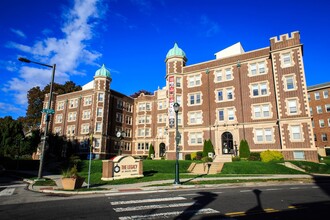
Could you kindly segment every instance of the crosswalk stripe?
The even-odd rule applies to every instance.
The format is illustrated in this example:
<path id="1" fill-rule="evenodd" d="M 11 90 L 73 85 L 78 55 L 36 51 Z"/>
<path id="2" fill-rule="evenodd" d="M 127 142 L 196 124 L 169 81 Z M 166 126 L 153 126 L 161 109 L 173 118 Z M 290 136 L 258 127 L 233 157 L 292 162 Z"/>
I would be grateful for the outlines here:
<path id="1" fill-rule="evenodd" d="M 213 214 L 220 213 L 220 212 L 213 209 L 207 208 L 206 209 L 194 210 L 178 211 L 174 212 L 158 213 L 153 214 L 143 215 L 127 216 L 119 217 L 120 220 L 126 220 L 145 219 L 163 219 L 173 216 L 185 215 L 184 214 L 188 215 L 195 214 L 193 215 L 209 214 Z"/>
<path id="2" fill-rule="evenodd" d="M 197 204 L 193 202 L 188 202 L 190 203 L 185 203 L 169 204 L 155 205 L 137 206 L 133 207 L 119 208 L 115 208 L 113 209 L 117 212 L 134 211 L 143 210 L 153 209 L 170 208 L 184 207 L 188 206 L 197 205 Z"/>
<path id="3" fill-rule="evenodd" d="M 0 196 L 9 196 L 13 194 L 15 190 L 15 188 L 7 188 L 5 189 L 0 192 Z"/>
<path id="4" fill-rule="evenodd" d="M 186 200 L 186 198 L 182 197 L 171 197 L 169 198 L 162 198 L 152 199 L 136 200 L 120 201 L 111 202 L 111 205 L 119 205 L 132 204 L 143 203 L 158 202 L 171 201 Z"/>

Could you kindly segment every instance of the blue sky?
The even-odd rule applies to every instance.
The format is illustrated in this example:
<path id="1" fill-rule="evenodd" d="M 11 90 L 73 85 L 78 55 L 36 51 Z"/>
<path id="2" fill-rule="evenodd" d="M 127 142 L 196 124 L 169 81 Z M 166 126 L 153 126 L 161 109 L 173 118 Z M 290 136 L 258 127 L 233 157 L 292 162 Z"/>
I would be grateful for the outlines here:
<path id="1" fill-rule="evenodd" d="M 269 46 L 269 38 L 296 31 L 300 31 L 304 52 L 304 60 L 307 84 L 308 86 L 330 81 L 330 75 L 328 69 L 330 46 L 329 42 L 330 30 L 330 0 L 278 0 L 274 1 L 252 0 L 116 0 L 0 0 L 0 28 L 0 117 L 9 116 L 14 118 L 25 116 L 27 104 L 26 92 L 34 86 L 44 87 L 51 79 L 51 69 L 43 68 L 37 65 L 21 63 L 16 59 L 21 56 L 50 65 L 56 63 L 57 67 L 56 71 L 55 82 L 60 83 L 70 80 L 81 86 L 92 80 L 96 70 L 103 64 L 111 71 L 112 79 L 111 88 L 128 95 L 142 89 L 154 92 L 159 87 L 165 86 L 165 57 L 176 41 L 186 53 L 189 65 L 215 59 L 214 53 L 240 41 L 245 51 L 253 50 Z"/>

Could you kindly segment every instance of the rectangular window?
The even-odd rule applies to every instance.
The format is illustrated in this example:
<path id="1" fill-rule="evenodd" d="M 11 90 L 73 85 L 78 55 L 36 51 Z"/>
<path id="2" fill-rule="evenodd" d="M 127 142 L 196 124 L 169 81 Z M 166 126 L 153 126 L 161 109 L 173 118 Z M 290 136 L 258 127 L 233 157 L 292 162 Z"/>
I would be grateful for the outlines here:
<path id="1" fill-rule="evenodd" d="M 103 108 L 97 108 L 97 117 L 102 117 L 103 115 Z"/>
<path id="2" fill-rule="evenodd" d="M 230 68 L 226 69 L 225 68 L 226 80 L 231 80 L 232 79 L 232 75 L 231 70 Z"/>
<path id="3" fill-rule="evenodd" d="M 291 126 L 292 139 L 295 140 L 301 140 L 301 127 L 298 125 L 293 125 L 295 126 Z"/>
<path id="4" fill-rule="evenodd" d="M 84 111 L 83 112 L 83 119 L 86 120 L 86 119 L 90 119 L 90 112 L 91 114 L 90 110 L 86 110 Z"/>
<path id="5" fill-rule="evenodd" d="M 190 105 L 196 105 L 201 104 L 201 94 L 199 93 L 194 93 L 196 94 L 191 94 L 189 95 L 190 99 Z"/>
<path id="6" fill-rule="evenodd" d="M 294 81 L 294 77 L 293 76 L 289 76 L 285 78 L 286 80 L 286 88 L 287 90 L 291 90 L 295 89 Z"/>
<path id="7" fill-rule="evenodd" d="M 324 133 L 320 135 L 322 136 L 321 137 L 323 142 L 327 142 L 327 135 L 328 134 Z"/>
<path id="8" fill-rule="evenodd" d="M 97 132 L 101 132 L 102 130 L 102 123 L 101 122 L 97 122 L 96 125 L 95 131 Z"/>
<path id="9" fill-rule="evenodd" d="M 75 112 L 70 112 L 68 117 L 68 121 L 75 121 L 76 119 L 76 117 L 77 113 Z"/>
<path id="10" fill-rule="evenodd" d="M 76 108 L 78 105 L 78 99 L 71 99 L 69 102 L 69 107 L 72 108 Z"/>
<path id="11" fill-rule="evenodd" d="M 190 124 L 201 124 L 202 122 L 202 112 L 190 112 L 189 115 L 189 120 Z"/>
<path id="12" fill-rule="evenodd" d="M 60 115 L 56 115 L 56 119 L 55 122 L 58 123 L 62 123 L 63 116 L 61 115 L 63 114 L 58 114 Z"/>
<path id="13" fill-rule="evenodd" d="M 57 110 L 63 110 L 64 108 L 64 102 L 62 101 L 61 103 L 60 101 L 57 105 Z"/>
<path id="14" fill-rule="evenodd" d="M 294 151 L 293 154 L 294 160 L 305 160 L 305 156 L 304 151 Z"/>
<path id="15" fill-rule="evenodd" d="M 90 96 L 86 97 L 84 97 L 84 106 L 91 105 L 92 103 L 92 97 Z"/>
<path id="16" fill-rule="evenodd" d="M 233 89 L 229 88 L 227 89 L 226 90 L 227 96 L 227 100 L 229 100 L 233 99 Z"/>
<path id="17" fill-rule="evenodd" d="M 282 55 L 283 61 L 284 66 L 291 66 L 292 63 L 291 58 L 291 54 L 290 53 L 286 53 Z"/>
<path id="18" fill-rule="evenodd" d="M 319 92 L 315 92 L 314 94 L 315 96 L 315 100 L 320 100 L 320 93 Z"/>
<path id="19" fill-rule="evenodd" d="M 324 90 L 326 91 L 323 91 L 323 98 L 326 99 L 329 97 L 328 92 L 328 90 Z"/>
<path id="20" fill-rule="evenodd" d="M 192 132 L 189 134 L 190 144 L 201 144 L 203 143 L 202 132 Z"/>
<path id="21" fill-rule="evenodd" d="M 322 112 L 322 106 L 316 106 L 317 112 L 319 114 L 323 113 Z"/>
<path id="22" fill-rule="evenodd" d="M 98 96 L 98 100 L 99 102 L 103 102 L 104 100 L 104 93 L 99 93 Z"/>
<path id="23" fill-rule="evenodd" d="M 324 119 L 320 119 L 319 121 L 319 125 L 321 128 L 325 127 Z"/>
<path id="24" fill-rule="evenodd" d="M 182 105 L 182 96 L 181 95 L 177 95 L 176 98 L 176 102 L 180 105 Z"/>
<path id="25" fill-rule="evenodd" d="M 272 142 L 273 140 L 273 133 L 272 128 L 258 128 L 260 129 L 255 129 L 255 139 L 257 143 Z"/>
<path id="26" fill-rule="evenodd" d="M 224 91 L 220 90 L 218 92 L 218 101 L 223 101 L 223 92 Z"/>
<path id="27" fill-rule="evenodd" d="M 330 104 L 326 104 L 325 106 L 326 112 L 330 112 Z"/>
<path id="28" fill-rule="evenodd" d="M 258 64 L 259 74 L 264 74 L 266 72 L 265 69 L 265 62 L 259 62 Z"/>
<path id="29" fill-rule="evenodd" d="M 222 71 L 220 70 L 216 70 L 216 74 L 215 72 L 216 76 L 216 80 L 217 82 L 221 82 L 222 80 Z"/>
<path id="30" fill-rule="evenodd" d="M 181 77 L 176 77 L 176 87 L 181 88 Z"/>
<path id="31" fill-rule="evenodd" d="M 252 63 L 254 64 L 250 64 L 250 70 L 252 75 L 256 75 L 257 73 L 257 67 L 256 63 Z"/>
<path id="32" fill-rule="evenodd" d="M 201 84 L 201 76 L 199 73 L 198 75 L 190 76 L 189 76 L 188 80 L 189 78 L 189 87 L 191 87 L 200 86 Z"/>
<path id="33" fill-rule="evenodd" d="M 220 110 L 219 110 L 218 114 L 219 112 L 219 121 L 224 121 L 224 110 L 222 109 Z"/>
<path id="34" fill-rule="evenodd" d="M 297 100 L 288 100 L 289 113 L 292 114 L 296 114 L 298 112 L 297 109 Z"/>
<path id="35" fill-rule="evenodd" d="M 233 108 L 229 108 L 227 109 L 228 115 L 228 120 L 231 121 L 235 119 L 234 114 L 234 109 Z"/>

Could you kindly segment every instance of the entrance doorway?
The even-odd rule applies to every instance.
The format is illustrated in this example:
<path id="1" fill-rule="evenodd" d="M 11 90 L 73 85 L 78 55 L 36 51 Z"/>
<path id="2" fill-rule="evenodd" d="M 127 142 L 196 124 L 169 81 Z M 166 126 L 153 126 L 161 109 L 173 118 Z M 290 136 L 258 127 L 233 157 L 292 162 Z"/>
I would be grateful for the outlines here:
<path id="1" fill-rule="evenodd" d="M 164 157 L 166 152 L 165 143 L 160 143 L 159 146 L 159 157 Z"/>
<path id="2" fill-rule="evenodd" d="M 224 132 L 221 136 L 222 143 L 221 147 L 222 145 L 222 153 L 225 154 L 232 154 L 234 153 L 233 142 L 233 135 L 229 132 Z"/>

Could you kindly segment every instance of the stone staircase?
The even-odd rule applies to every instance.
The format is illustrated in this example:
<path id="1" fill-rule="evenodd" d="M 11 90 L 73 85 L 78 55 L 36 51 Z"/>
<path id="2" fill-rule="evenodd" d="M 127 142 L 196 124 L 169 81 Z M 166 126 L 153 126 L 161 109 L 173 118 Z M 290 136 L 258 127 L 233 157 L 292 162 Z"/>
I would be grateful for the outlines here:
<path id="1" fill-rule="evenodd" d="M 220 162 L 213 162 L 209 163 L 193 163 L 189 166 L 188 171 L 194 174 L 213 174 L 220 173 L 223 167 L 224 163 Z"/>

